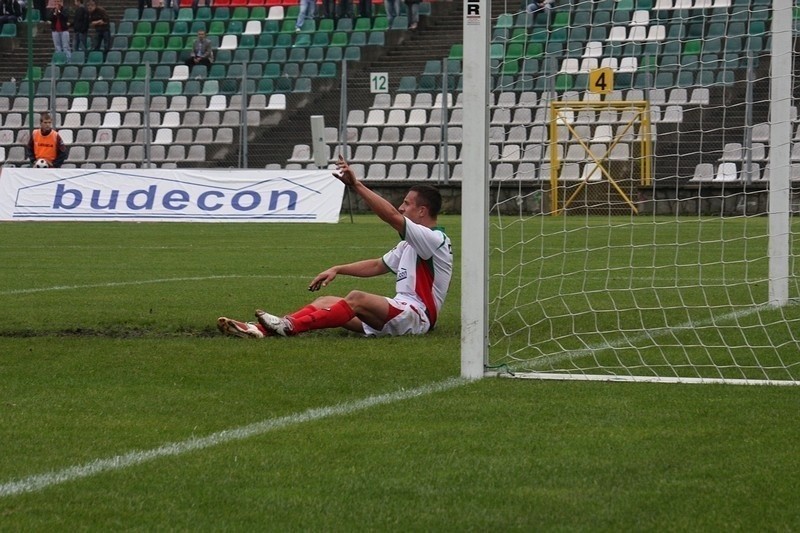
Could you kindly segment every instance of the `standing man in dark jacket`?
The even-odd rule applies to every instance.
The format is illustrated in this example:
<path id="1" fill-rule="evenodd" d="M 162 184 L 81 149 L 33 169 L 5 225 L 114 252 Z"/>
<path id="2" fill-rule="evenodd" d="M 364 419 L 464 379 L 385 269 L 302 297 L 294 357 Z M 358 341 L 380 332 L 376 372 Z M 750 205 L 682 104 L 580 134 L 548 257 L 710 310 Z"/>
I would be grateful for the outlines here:
<path id="1" fill-rule="evenodd" d="M 100 50 L 101 43 L 104 43 L 104 51 L 108 52 L 110 48 L 110 23 L 108 15 L 105 10 L 97 5 L 95 0 L 89 0 L 87 5 L 89 14 L 89 23 L 90 27 L 94 28 L 96 33 L 93 50 Z"/>
<path id="2" fill-rule="evenodd" d="M 83 0 L 75 0 L 75 8 L 74 10 L 72 26 L 74 34 L 74 41 L 73 50 L 76 51 L 83 50 L 84 52 L 88 52 L 88 41 L 89 19 L 89 14 Z"/>

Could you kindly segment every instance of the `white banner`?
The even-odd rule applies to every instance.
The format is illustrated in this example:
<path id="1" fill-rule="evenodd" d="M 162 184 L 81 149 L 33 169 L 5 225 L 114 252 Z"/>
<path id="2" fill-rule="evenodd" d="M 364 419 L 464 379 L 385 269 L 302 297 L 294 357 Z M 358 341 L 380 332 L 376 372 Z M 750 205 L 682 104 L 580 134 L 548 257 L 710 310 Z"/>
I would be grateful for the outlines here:
<path id="1" fill-rule="evenodd" d="M 77 220 L 228 222 L 338 222 L 345 186 L 331 175 L 331 170 L 294 170 L 122 169 L 55 169 L 5 168 L 0 175 L 0 220 Z"/>

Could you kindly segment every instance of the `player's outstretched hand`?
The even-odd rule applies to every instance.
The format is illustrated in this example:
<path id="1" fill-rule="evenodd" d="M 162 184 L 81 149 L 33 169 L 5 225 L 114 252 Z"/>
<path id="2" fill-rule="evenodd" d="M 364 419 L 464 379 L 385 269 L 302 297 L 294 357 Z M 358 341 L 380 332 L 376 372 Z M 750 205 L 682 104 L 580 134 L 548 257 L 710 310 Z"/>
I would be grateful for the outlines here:
<path id="1" fill-rule="evenodd" d="M 308 290 L 313 292 L 317 291 L 326 286 L 332 281 L 334 280 L 337 274 L 336 270 L 332 267 L 317 275 L 308 286 Z"/>
<path id="2" fill-rule="evenodd" d="M 337 163 L 337 171 L 333 173 L 334 176 L 348 186 L 355 186 L 358 180 L 353 171 L 343 157 L 340 155 Z"/>

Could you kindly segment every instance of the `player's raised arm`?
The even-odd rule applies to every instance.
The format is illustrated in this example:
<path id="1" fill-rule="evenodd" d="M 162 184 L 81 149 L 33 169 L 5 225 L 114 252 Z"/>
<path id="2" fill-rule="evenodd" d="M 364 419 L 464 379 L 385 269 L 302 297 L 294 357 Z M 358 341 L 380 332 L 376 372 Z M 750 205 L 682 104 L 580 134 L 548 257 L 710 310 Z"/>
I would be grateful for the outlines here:
<path id="1" fill-rule="evenodd" d="M 340 154 L 337 164 L 337 171 L 334 176 L 356 192 L 365 202 L 376 215 L 391 226 L 399 233 L 403 233 L 405 225 L 405 220 L 403 215 L 388 201 L 370 189 L 360 181 L 351 168 Z"/>

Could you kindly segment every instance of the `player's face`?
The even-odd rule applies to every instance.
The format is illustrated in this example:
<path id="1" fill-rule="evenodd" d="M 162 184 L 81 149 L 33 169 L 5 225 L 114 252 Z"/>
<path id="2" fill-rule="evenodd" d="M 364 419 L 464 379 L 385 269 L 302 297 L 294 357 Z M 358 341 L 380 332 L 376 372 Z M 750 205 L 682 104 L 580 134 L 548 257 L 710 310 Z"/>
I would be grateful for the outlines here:
<path id="1" fill-rule="evenodd" d="M 410 191 L 405 197 L 401 205 L 399 206 L 398 211 L 411 221 L 418 223 L 424 213 L 425 207 L 418 204 L 418 194 L 414 191 Z"/>
<path id="2" fill-rule="evenodd" d="M 43 134 L 44 133 L 48 133 L 52 128 L 52 119 L 48 118 L 49 119 L 41 119 L 40 124 L 40 128 Z"/>

